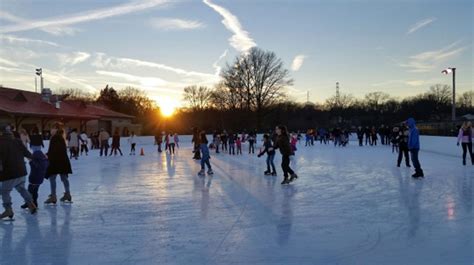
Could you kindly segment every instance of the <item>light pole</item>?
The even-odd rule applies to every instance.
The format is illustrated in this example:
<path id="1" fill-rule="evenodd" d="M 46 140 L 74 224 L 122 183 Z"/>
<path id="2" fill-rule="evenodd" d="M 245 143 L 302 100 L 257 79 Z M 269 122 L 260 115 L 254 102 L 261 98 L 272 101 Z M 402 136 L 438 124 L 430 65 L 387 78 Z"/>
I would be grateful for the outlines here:
<path id="1" fill-rule="evenodd" d="M 456 68 L 451 67 L 442 71 L 442 73 L 448 75 L 446 74 L 452 73 L 453 78 L 452 79 L 452 86 L 453 90 L 452 97 L 452 121 L 454 122 L 456 119 L 456 103 L 455 84 L 455 78 Z"/>

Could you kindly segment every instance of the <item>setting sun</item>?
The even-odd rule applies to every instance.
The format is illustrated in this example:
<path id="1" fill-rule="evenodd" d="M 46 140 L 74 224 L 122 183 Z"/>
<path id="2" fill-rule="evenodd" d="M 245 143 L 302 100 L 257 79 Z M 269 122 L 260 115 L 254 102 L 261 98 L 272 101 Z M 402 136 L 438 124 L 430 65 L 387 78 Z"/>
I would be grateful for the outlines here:
<path id="1" fill-rule="evenodd" d="M 178 108 L 179 104 L 177 101 L 169 97 L 161 97 L 156 100 L 158 105 L 160 109 L 161 115 L 165 116 L 163 117 L 168 117 L 172 116 L 177 108 Z"/>

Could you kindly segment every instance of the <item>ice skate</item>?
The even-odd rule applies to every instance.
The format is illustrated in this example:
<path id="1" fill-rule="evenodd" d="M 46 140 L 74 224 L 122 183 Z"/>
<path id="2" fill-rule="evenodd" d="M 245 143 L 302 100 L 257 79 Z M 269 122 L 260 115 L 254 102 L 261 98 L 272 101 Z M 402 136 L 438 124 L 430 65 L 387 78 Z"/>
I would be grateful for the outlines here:
<path id="1" fill-rule="evenodd" d="M 28 206 L 28 208 L 31 214 L 33 215 L 37 213 L 37 208 L 35 204 L 33 203 L 29 203 Z"/>
<path id="2" fill-rule="evenodd" d="M 19 207 L 21 207 L 21 209 L 27 209 L 28 208 L 28 204 L 26 203 L 25 203 Z"/>
<path id="3" fill-rule="evenodd" d="M 271 175 L 273 176 L 277 176 L 277 173 L 276 172 L 272 172 Z"/>
<path id="4" fill-rule="evenodd" d="M 207 174 L 209 175 L 213 175 L 215 173 L 211 170 L 212 169 L 208 170 Z"/>
<path id="5" fill-rule="evenodd" d="M 203 170 L 199 171 L 198 176 L 205 176 L 205 172 L 206 171 Z"/>
<path id="6" fill-rule="evenodd" d="M 285 185 L 290 184 L 290 182 L 286 177 L 281 183 L 281 185 Z"/>
<path id="7" fill-rule="evenodd" d="M 295 174 L 292 174 L 290 180 L 288 181 L 292 182 L 298 178 L 299 177 Z"/>
<path id="8" fill-rule="evenodd" d="M 264 172 L 264 175 L 270 175 L 271 173 L 271 172 L 267 170 L 267 171 Z"/>
<path id="9" fill-rule="evenodd" d="M 47 200 L 43 203 L 48 204 L 56 204 L 57 202 L 57 200 L 56 195 L 49 195 Z"/>
<path id="10" fill-rule="evenodd" d="M 11 208 L 10 209 L 6 209 L 0 216 L 0 219 L 5 220 L 13 220 L 14 214 Z M 4 219 L 7 218 L 9 219 Z"/>
<path id="11" fill-rule="evenodd" d="M 59 200 L 62 202 L 67 202 L 72 203 L 72 198 L 70 193 L 69 192 L 65 192 L 63 197 Z"/>

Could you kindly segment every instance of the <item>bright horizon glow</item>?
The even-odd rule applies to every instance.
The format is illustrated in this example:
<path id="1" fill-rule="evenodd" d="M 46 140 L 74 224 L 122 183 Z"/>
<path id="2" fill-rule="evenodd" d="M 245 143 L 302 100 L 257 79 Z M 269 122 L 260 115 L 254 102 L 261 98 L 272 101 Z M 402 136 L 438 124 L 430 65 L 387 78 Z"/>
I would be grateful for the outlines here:
<path id="1" fill-rule="evenodd" d="M 176 110 L 176 109 L 180 107 L 180 103 L 174 99 L 170 97 L 166 96 L 162 97 L 160 97 L 156 99 L 157 104 L 160 109 L 160 113 L 165 117 L 171 117 L 174 113 Z"/>
<path id="2" fill-rule="evenodd" d="M 39 1 L 3 1 L 0 14 L 0 84 L 7 87 L 35 91 L 34 68 L 43 68 L 44 86 L 55 90 L 63 88 L 79 88 L 96 95 L 107 84 L 117 89 L 131 86 L 145 91 L 150 98 L 166 96 L 181 104 L 183 87 L 194 85 L 212 87 L 220 81 L 219 75 L 227 64 L 232 64 L 236 57 L 253 46 L 275 52 L 294 80 L 294 85 L 287 89 L 290 99 L 302 103 L 308 101 L 322 103 L 335 94 L 335 81 L 340 82 L 340 92 L 362 98 L 368 93 L 379 91 L 386 92 L 396 98 L 411 97 L 425 92 L 434 84 L 452 84 L 439 73 L 447 67 L 456 67 L 456 89 L 459 94 L 472 90 L 474 86 L 473 72 L 472 1 L 456 0 L 456 4 L 446 5 L 423 0 L 403 1 L 329 1 L 220 1 L 216 0 L 184 1 L 154 0 L 76 1 L 43 0 Z"/>

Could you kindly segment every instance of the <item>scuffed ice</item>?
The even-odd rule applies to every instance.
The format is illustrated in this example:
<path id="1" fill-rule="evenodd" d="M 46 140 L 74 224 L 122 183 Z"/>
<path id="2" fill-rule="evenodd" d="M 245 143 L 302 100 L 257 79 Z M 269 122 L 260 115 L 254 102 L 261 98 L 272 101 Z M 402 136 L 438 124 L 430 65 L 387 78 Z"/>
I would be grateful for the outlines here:
<path id="1" fill-rule="evenodd" d="M 130 157 L 124 140 L 124 157 L 99 158 L 96 150 L 72 163 L 75 174 L 70 177 L 74 204 L 41 205 L 37 216 L 32 216 L 18 208 L 23 203 L 14 191 L 15 222 L 0 222 L 0 265 L 29 264 L 306 264 L 473 264 L 473 166 L 462 167 L 460 158 L 421 151 L 420 158 L 426 177 L 422 180 L 411 179 L 412 169 L 396 167 L 395 156 L 388 147 L 359 147 L 352 143 L 348 148 L 336 148 L 331 145 L 300 146 L 292 165 L 300 177 L 293 185 L 282 187 L 279 154 L 276 161 L 279 177 L 263 176 L 265 159 L 247 155 L 244 147 L 244 156 L 212 155 L 211 161 L 215 173 L 213 177 L 198 178 L 199 163 L 191 159 L 190 144 L 183 142 L 175 157 L 157 153 L 150 138 L 142 138 L 137 151 L 144 146 L 145 156 Z M 49 183 L 45 182 L 40 188 L 40 201 L 44 201 L 49 193 Z M 62 192 L 62 185 L 58 181 L 58 193 Z"/>

